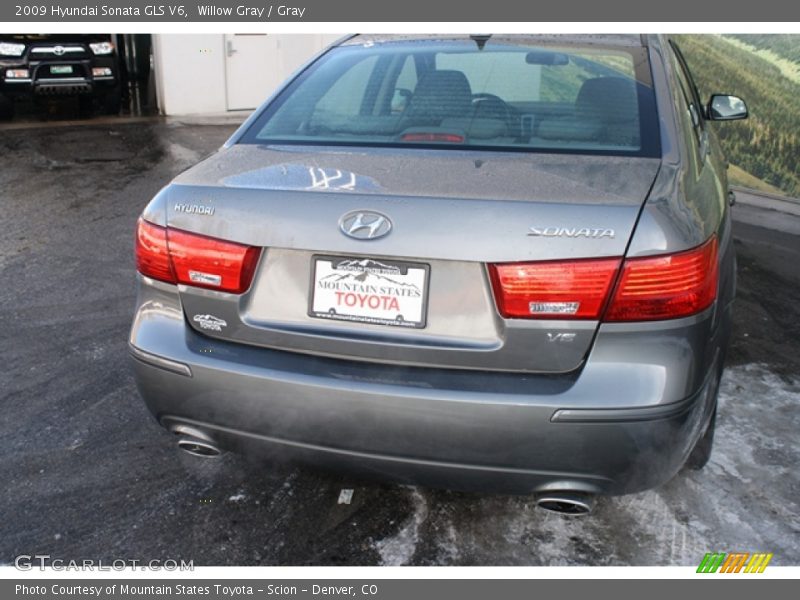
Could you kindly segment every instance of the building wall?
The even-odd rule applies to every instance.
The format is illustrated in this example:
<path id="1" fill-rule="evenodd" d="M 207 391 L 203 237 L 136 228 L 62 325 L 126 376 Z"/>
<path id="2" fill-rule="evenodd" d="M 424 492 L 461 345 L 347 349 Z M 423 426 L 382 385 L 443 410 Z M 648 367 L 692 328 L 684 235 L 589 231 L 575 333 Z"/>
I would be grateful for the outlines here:
<path id="1" fill-rule="evenodd" d="M 167 115 L 180 115 L 218 113 L 228 111 L 226 88 L 227 84 L 225 36 L 221 34 L 153 34 L 153 53 L 157 96 L 160 113 Z M 281 82 L 312 56 L 341 36 L 328 34 L 272 34 L 277 39 L 278 66 Z M 264 100 L 274 90 L 263 89 Z"/>

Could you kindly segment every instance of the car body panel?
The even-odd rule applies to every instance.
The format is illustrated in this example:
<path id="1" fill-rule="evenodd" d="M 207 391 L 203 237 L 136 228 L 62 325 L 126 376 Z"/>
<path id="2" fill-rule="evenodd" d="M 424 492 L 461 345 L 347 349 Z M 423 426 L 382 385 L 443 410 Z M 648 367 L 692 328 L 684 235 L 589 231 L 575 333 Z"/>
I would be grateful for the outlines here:
<path id="1" fill-rule="evenodd" d="M 691 352 L 710 336 L 708 315 L 679 320 L 670 331 L 654 324 L 631 339 L 630 325 L 603 324 L 590 359 L 579 374 L 545 375 L 493 374 L 491 378 L 481 371 L 438 369 L 361 363 L 251 347 L 210 338 L 187 329 L 179 297 L 171 287 L 155 282 L 140 287 L 139 310 L 130 337 L 139 389 L 156 418 L 167 428 L 180 424 L 195 425 L 238 448 L 273 458 L 298 458 L 321 451 L 333 462 L 350 457 L 356 470 L 371 468 L 402 482 L 435 475 L 442 479 L 427 484 L 465 489 L 485 489 L 490 480 L 495 491 L 531 493 L 554 481 L 581 482 L 594 492 L 617 493 L 636 491 L 672 477 L 688 454 L 690 442 L 707 416 L 710 373 L 694 370 L 693 365 L 704 360 Z M 571 410 L 571 418 L 554 423 L 555 414 Z M 163 365 L 152 357 L 168 356 L 173 365 Z"/>

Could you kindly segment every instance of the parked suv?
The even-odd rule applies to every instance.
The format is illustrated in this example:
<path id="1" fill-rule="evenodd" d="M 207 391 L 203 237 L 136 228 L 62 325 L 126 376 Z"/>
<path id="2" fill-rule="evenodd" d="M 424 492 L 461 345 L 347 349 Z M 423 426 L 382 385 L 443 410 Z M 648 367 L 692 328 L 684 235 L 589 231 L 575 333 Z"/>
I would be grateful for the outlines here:
<path id="1" fill-rule="evenodd" d="M 719 384 L 730 332 L 736 274 L 725 164 L 709 121 L 744 118 L 747 109 L 739 98 L 718 95 L 703 103 L 676 44 L 659 36 L 502 36 L 355 36 L 339 42 L 305 66 L 244 123 L 220 151 L 177 177 L 149 203 L 138 222 L 136 238 L 139 295 L 129 342 L 139 391 L 153 414 L 193 455 L 212 456 L 225 449 L 275 458 L 289 457 L 410 483 L 451 488 L 534 494 L 542 507 L 569 513 L 588 513 L 595 495 L 628 493 L 659 486 L 685 466 L 702 467 L 711 452 Z"/>
<path id="2" fill-rule="evenodd" d="M 118 114 L 120 107 L 120 92 L 118 62 L 114 44 L 110 35 L 76 34 L 0 34 L 0 116 L 7 118 L 13 116 L 15 99 L 22 97 L 79 95 L 87 107 L 95 100 L 106 114 Z"/>

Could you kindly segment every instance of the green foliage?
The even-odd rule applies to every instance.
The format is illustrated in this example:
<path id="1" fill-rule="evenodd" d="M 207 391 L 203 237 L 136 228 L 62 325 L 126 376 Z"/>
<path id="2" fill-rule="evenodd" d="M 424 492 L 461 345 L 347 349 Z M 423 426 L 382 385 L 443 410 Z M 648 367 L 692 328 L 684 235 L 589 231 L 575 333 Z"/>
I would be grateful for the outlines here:
<path id="1" fill-rule="evenodd" d="M 706 100 L 713 93 L 728 93 L 742 97 L 748 105 L 751 117 L 745 121 L 713 124 L 729 161 L 762 180 L 792 196 L 800 197 L 800 175 L 798 171 L 800 152 L 800 85 L 784 77 L 776 66 L 753 53 L 733 45 L 718 36 L 708 35 L 683 35 L 676 37 L 692 72 L 702 97 Z M 780 48 L 781 57 L 795 56 L 800 50 L 800 36 L 795 35 L 779 36 L 736 36 L 764 38 L 760 43 L 771 43 L 774 48 Z M 774 37 L 781 40 L 764 41 Z M 755 46 L 752 40 L 745 42 Z"/>
<path id="2" fill-rule="evenodd" d="M 730 36 L 758 49 L 768 50 L 783 58 L 796 63 L 800 63 L 800 35 L 794 34 L 742 34 Z"/>

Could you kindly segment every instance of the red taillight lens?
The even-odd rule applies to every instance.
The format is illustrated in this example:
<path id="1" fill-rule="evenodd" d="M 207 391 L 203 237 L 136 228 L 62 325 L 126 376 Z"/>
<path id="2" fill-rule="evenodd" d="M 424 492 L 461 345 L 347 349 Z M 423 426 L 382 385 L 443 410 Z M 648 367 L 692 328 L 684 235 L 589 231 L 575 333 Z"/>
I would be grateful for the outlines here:
<path id="1" fill-rule="evenodd" d="M 717 238 L 713 235 L 705 244 L 688 251 L 670 255 L 625 259 L 618 281 L 604 318 L 603 311 L 620 266 L 621 259 L 559 261 L 490 265 L 489 270 L 500 315 L 508 318 L 577 319 L 601 319 L 612 322 L 664 320 L 689 316 L 708 308 L 716 299 L 718 280 Z"/>
<path id="2" fill-rule="evenodd" d="M 501 264 L 490 265 L 490 274 L 499 311 L 502 316 L 516 318 L 569 319 L 599 319 L 620 264 L 620 258 L 607 259 Z"/>
<path id="3" fill-rule="evenodd" d="M 142 274 L 157 280 L 175 283 L 175 278 L 170 261 L 167 243 L 167 229 L 153 224 L 139 218 L 137 225 L 135 252 L 137 270 Z"/>
<path id="4" fill-rule="evenodd" d="M 174 229 L 160 227 L 139 219 L 136 249 L 137 269 L 144 275 L 171 283 L 178 283 L 237 294 L 245 292 L 250 286 L 260 254 L 260 248 L 248 246 Z"/>
<path id="5" fill-rule="evenodd" d="M 689 251 L 665 256 L 626 259 L 620 280 L 606 316 L 605 321 L 640 321 L 668 319 L 682 317 L 697 313 L 709 307 L 716 299 L 718 278 L 717 254 L 718 248 L 716 236 L 712 236 L 706 243 Z"/>
<path id="6" fill-rule="evenodd" d="M 177 281 L 188 285 L 224 291 L 237 294 L 245 291 L 249 288 L 260 252 L 257 248 L 168 228 L 168 239 L 169 251 Z"/>
<path id="7" fill-rule="evenodd" d="M 401 140 L 407 142 L 438 142 L 459 143 L 463 143 L 465 140 L 464 136 L 459 134 L 445 133 L 438 133 L 434 132 L 430 133 L 424 132 L 415 132 L 411 133 L 402 134 Z"/>

